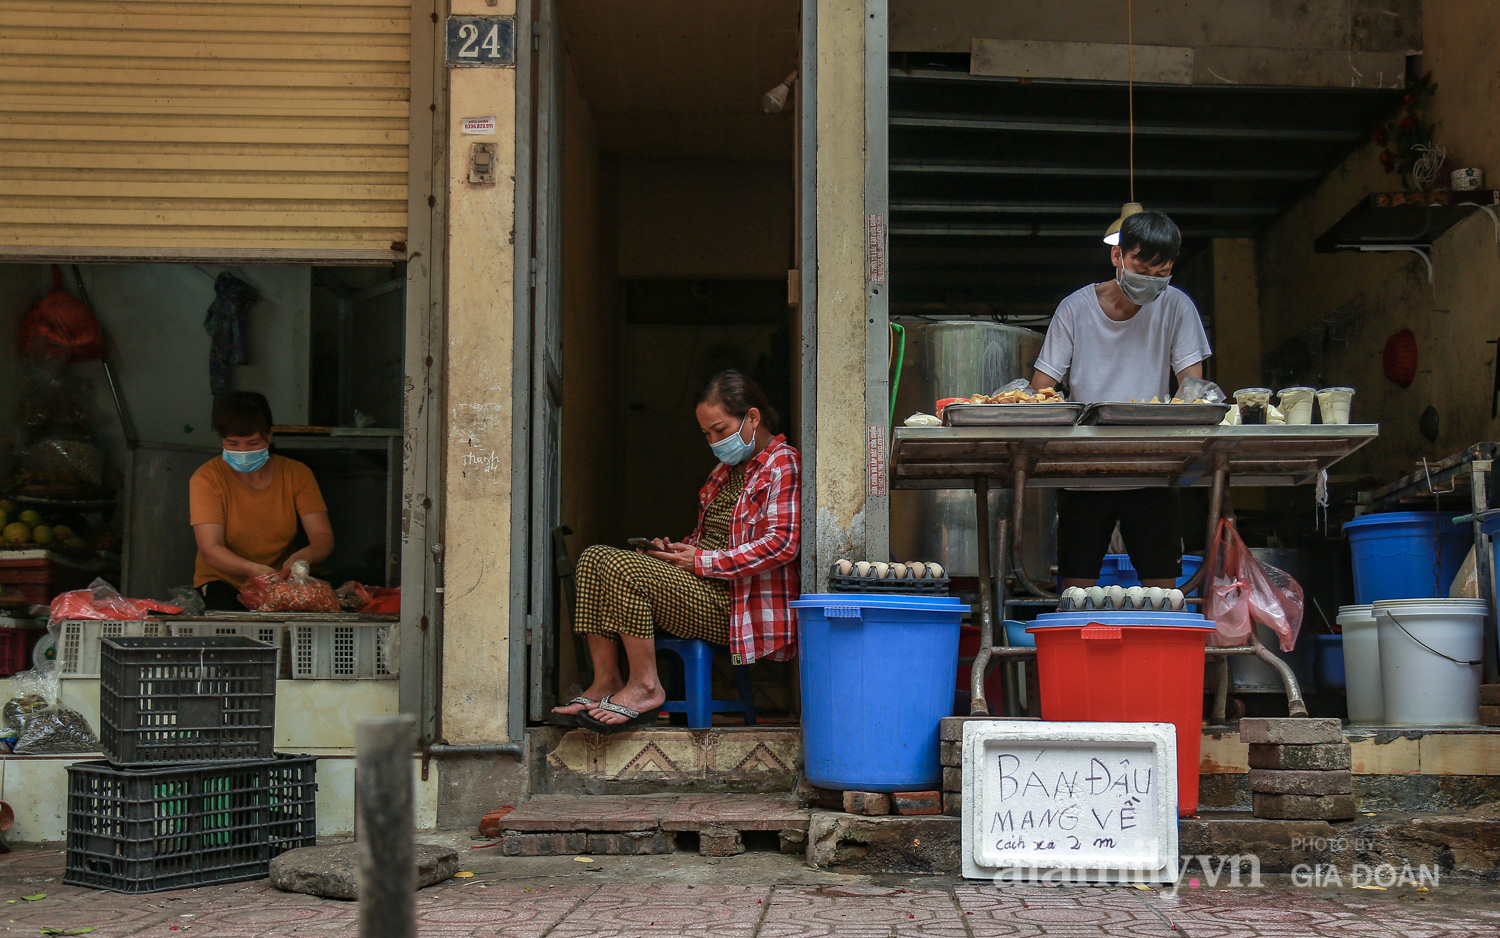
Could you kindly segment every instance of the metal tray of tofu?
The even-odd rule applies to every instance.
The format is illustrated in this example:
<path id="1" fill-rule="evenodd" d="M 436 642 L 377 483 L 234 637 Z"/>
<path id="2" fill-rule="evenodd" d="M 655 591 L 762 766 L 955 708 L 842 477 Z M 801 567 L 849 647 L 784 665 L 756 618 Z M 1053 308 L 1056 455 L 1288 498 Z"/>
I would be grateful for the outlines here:
<path id="1" fill-rule="evenodd" d="M 1212 404 L 1200 403 L 1164 404 L 1117 402 L 1103 402 L 1087 404 L 1077 422 L 1081 426 L 1207 426 L 1219 424 L 1227 413 L 1231 405 L 1224 403 Z"/>
<path id="2" fill-rule="evenodd" d="M 944 408 L 944 423 L 949 426 L 1070 426 L 1075 424 L 1085 407 L 1081 404 L 1064 402 L 1050 403 L 979 404 L 950 404 Z"/>

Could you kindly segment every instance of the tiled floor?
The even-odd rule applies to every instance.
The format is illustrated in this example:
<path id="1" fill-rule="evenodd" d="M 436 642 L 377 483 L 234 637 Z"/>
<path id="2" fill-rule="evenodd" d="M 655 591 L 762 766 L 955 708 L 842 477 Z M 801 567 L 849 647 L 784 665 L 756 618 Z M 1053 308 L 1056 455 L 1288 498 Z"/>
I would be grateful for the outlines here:
<path id="1" fill-rule="evenodd" d="M 846 877 L 804 869 L 793 859 L 764 854 L 714 862 L 683 854 L 667 857 L 516 860 L 459 846 L 473 876 L 430 887 L 418 895 L 419 938 L 965 938 L 1475 938 L 1500 936 L 1500 895 L 1491 887 L 1441 886 L 1422 896 L 1411 890 L 1319 892 L 1280 885 L 1251 889 L 1154 889 L 985 885 L 933 877 Z M 265 880 L 134 897 L 61 885 L 61 851 L 33 850 L 0 857 L 0 936 L 65 934 L 84 928 L 92 938 L 139 936 L 226 938 L 355 938 L 356 905 L 276 891 Z"/>

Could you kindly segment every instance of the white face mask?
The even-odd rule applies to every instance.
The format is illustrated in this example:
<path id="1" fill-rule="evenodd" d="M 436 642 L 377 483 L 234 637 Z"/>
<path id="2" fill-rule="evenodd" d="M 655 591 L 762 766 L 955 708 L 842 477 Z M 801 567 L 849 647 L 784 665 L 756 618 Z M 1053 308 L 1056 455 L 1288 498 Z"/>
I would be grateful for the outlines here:
<path id="1" fill-rule="evenodd" d="M 1135 305 L 1143 306 L 1160 296 L 1170 283 L 1171 276 L 1158 277 L 1127 271 L 1122 264 L 1116 281 L 1126 298 Z"/>

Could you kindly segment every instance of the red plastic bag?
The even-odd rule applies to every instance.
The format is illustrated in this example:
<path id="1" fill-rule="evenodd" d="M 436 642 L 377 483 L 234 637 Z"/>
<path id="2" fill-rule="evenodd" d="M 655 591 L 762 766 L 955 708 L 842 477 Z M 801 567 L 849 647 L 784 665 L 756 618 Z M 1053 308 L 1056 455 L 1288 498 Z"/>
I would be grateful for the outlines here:
<path id="1" fill-rule="evenodd" d="M 250 611 L 275 612 L 304 612 L 337 613 L 342 611 L 332 588 L 327 582 L 310 576 L 307 562 L 298 560 L 287 570 L 274 572 L 247 580 L 239 594 L 240 601 Z"/>
<path id="2" fill-rule="evenodd" d="M 1281 650 L 1286 653 L 1294 650 L 1304 611 L 1304 595 L 1300 584 L 1286 572 L 1255 560 L 1229 519 L 1220 519 L 1209 553 L 1204 615 L 1215 622 L 1217 631 L 1210 639 L 1211 644 L 1220 647 L 1240 646 L 1249 643 L 1252 623 L 1264 624 L 1277 634 Z"/>
<path id="3" fill-rule="evenodd" d="M 401 610 L 401 589 L 397 588 L 373 588 L 368 591 L 372 597 L 369 604 L 361 611 L 368 614 L 399 614 Z"/>
<path id="4" fill-rule="evenodd" d="M 356 581 L 351 580 L 344 584 L 335 591 L 341 608 L 345 611 L 352 612 L 358 612 L 364 610 L 372 600 L 371 592 L 364 586 Z"/>
<path id="5" fill-rule="evenodd" d="M 53 264 L 54 287 L 22 318 L 18 334 L 18 347 L 23 357 L 34 359 L 61 359 L 71 362 L 101 359 L 104 352 L 104 338 L 100 324 L 90 308 L 65 290 L 61 269 Z"/>
<path id="6" fill-rule="evenodd" d="M 150 600 L 137 600 L 124 597 L 103 579 L 95 579 L 88 589 L 71 591 L 60 594 L 52 600 L 50 607 L 49 622 L 80 619 L 119 620 L 142 620 L 150 618 L 150 612 L 178 615 L 183 611 L 178 607 Z"/>

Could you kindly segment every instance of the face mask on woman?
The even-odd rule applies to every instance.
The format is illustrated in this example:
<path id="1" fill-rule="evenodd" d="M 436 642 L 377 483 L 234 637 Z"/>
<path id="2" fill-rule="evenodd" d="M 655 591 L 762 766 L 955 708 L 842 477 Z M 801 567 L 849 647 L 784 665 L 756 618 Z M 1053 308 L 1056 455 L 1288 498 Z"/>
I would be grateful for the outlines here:
<path id="1" fill-rule="evenodd" d="M 735 466 L 747 460 L 754 451 L 753 434 L 751 442 L 745 442 L 741 436 L 748 418 L 747 414 L 742 420 L 740 428 L 734 433 L 715 443 L 710 444 L 714 456 L 726 465 Z"/>
<path id="2" fill-rule="evenodd" d="M 1171 276 L 1157 277 L 1128 271 L 1122 265 L 1117 282 L 1126 298 L 1135 305 L 1142 306 L 1154 300 L 1164 292 L 1171 280 Z"/>
<path id="3" fill-rule="evenodd" d="M 242 473 L 252 473 L 265 465 L 269 459 L 269 447 L 251 451 L 239 451 L 223 450 L 223 459 L 236 471 Z"/>

